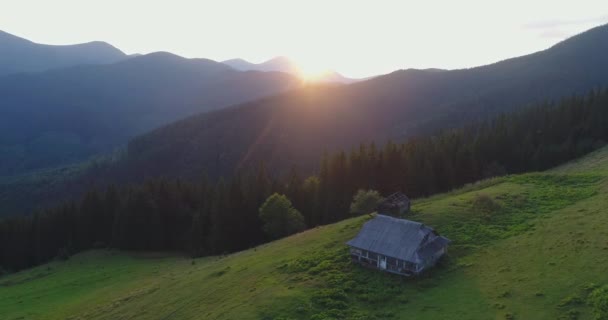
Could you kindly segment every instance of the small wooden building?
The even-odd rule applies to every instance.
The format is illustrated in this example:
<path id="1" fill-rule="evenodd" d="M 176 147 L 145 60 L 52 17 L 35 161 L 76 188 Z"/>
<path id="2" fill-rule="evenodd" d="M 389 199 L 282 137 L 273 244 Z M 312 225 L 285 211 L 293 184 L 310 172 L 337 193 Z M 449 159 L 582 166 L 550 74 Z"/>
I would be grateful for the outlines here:
<path id="1" fill-rule="evenodd" d="M 402 215 L 409 212 L 411 204 L 410 199 L 404 194 L 400 192 L 392 194 L 385 199 L 378 205 L 377 212 L 380 214 L 390 215 L 397 216 Z"/>
<path id="2" fill-rule="evenodd" d="M 371 267 L 385 271 L 408 276 L 417 275 L 431 267 L 446 253 L 450 240 L 437 234 L 433 229 L 418 222 L 382 215 L 377 215 L 376 217 L 365 223 L 358 235 L 346 243 L 349 247 L 352 260 L 365 266 Z"/>

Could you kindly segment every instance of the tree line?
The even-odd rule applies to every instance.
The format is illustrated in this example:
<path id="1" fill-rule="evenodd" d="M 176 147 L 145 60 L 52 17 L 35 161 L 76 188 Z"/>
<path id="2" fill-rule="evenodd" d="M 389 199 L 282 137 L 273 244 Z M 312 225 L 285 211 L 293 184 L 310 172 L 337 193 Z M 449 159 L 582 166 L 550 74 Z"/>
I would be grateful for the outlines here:
<path id="1" fill-rule="evenodd" d="M 604 145 L 608 138 L 608 90 L 595 90 L 584 96 L 573 96 L 557 102 L 545 102 L 518 112 L 458 129 L 444 131 L 432 136 L 417 138 L 400 144 L 389 142 L 380 147 L 373 144 L 363 144 L 347 152 L 342 151 L 322 156 L 317 174 L 307 175 L 294 168 L 286 175 L 276 176 L 263 164 L 236 172 L 231 178 L 212 181 L 204 177 L 194 181 L 164 178 L 153 179 L 137 185 L 111 186 L 103 190 L 91 189 L 80 201 L 70 202 L 23 217 L 8 218 L 0 221 L 0 268 L 12 271 L 29 267 L 91 248 L 112 248 L 141 251 L 169 251 L 186 252 L 194 256 L 221 254 L 245 249 L 305 228 L 335 222 L 351 216 L 350 209 L 353 196 L 359 189 L 374 189 L 385 195 L 399 190 L 411 197 L 421 197 L 449 190 L 480 179 L 512 173 L 543 170 L 580 156 Z M 260 207 L 273 208 L 285 208 L 286 216 L 277 217 L 274 213 L 261 214 Z"/>

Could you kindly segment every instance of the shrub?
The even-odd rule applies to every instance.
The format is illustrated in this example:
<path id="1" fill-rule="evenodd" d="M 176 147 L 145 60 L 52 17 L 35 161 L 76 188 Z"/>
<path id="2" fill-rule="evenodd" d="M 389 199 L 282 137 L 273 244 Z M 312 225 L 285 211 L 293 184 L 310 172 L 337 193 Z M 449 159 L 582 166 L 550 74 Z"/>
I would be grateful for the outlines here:
<path id="1" fill-rule="evenodd" d="M 308 272 L 309 274 L 314 275 L 325 272 L 331 270 L 331 269 L 333 265 L 331 261 L 325 260 L 323 261 L 322 261 L 315 266 L 309 269 Z"/>
<path id="2" fill-rule="evenodd" d="M 290 200 L 286 196 L 275 193 L 269 197 L 259 209 L 259 217 L 264 222 L 263 229 L 266 234 L 273 238 L 280 238 L 300 231 L 306 228 L 305 227 L 304 218 L 300 212 L 294 208 Z"/>
<path id="3" fill-rule="evenodd" d="M 379 204 L 383 199 L 379 192 L 374 190 L 358 190 L 358 191 L 353 198 L 353 200 L 350 206 L 350 213 L 357 215 L 367 214 L 376 210 L 376 209 Z"/>
<path id="4" fill-rule="evenodd" d="M 595 289 L 590 293 L 587 300 L 588 304 L 592 306 L 595 318 L 596 319 L 608 319 L 608 286 L 603 286 L 603 287 Z"/>
<path id="5" fill-rule="evenodd" d="M 484 218 L 489 218 L 493 212 L 494 213 L 500 209 L 500 204 L 496 202 L 493 198 L 486 194 L 477 194 L 473 200 L 473 206 L 474 210 Z"/>

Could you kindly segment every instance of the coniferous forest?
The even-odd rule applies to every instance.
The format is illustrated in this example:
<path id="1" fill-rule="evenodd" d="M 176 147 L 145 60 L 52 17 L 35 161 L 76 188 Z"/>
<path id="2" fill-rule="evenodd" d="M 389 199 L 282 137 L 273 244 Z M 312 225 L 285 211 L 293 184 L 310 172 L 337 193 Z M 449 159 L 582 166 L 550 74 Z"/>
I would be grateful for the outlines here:
<path id="1" fill-rule="evenodd" d="M 413 197 L 422 197 L 441 192 L 484 178 L 514 173 L 547 169 L 601 147 L 608 139 L 608 90 L 590 92 L 587 96 L 573 96 L 554 103 L 543 103 L 519 112 L 454 130 L 445 131 L 432 136 L 413 139 L 401 144 L 363 145 L 353 150 L 329 154 L 322 158 L 317 173 L 310 176 L 294 168 L 287 175 L 277 176 L 262 163 L 254 168 L 243 169 L 229 178 L 216 181 L 202 177 L 196 181 L 159 178 L 140 184 L 127 186 L 111 186 L 103 190 L 91 189 L 79 202 L 70 202 L 23 217 L 8 218 L 0 221 L 0 267 L 10 272 L 43 263 L 54 258 L 67 258 L 72 254 L 91 248 L 114 248 L 138 251 L 175 251 L 197 256 L 226 253 L 248 248 L 273 239 L 264 233 L 258 210 L 267 198 L 275 193 L 286 195 L 303 217 L 308 228 L 341 220 L 349 216 L 349 208 L 353 195 L 360 189 L 375 189 L 385 195 L 399 190 Z"/>

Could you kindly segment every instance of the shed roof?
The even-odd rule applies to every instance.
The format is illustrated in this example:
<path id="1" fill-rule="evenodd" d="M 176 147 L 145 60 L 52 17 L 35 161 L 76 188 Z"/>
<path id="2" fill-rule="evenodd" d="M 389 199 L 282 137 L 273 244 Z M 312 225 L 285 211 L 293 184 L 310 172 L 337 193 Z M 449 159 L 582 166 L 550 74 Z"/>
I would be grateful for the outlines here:
<path id="1" fill-rule="evenodd" d="M 404 194 L 400 192 L 397 192 L 390 195 L 384 199 L 382 203 L 385 204 L 399 205 L 403 205 L 409 202 L 409 198 Z"/>
<path id="2" fill-rule="evenodd" d="M 346 244 L 350 246 L 395 258 L 416 263 L 417 259 L 416 254 L 420 246 L 426 235 L 434 231 L 432 228 L 426 226 L 421 223 L 404 219 L 400 219 L 384 215 L 377 215 L 375 218 L 365 223 L 358 235 Z M 445 239 L 440 241 L 449 241 L 447 238 L 439 237 Z M 442 242 L 437 242 L 436 245 L 442 244 Z"/>

